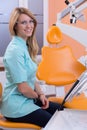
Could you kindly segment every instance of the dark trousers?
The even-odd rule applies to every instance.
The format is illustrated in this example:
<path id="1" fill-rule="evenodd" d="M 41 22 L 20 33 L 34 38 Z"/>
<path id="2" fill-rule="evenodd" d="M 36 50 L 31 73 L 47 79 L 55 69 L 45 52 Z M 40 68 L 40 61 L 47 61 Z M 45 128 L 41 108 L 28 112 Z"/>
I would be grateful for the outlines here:
<path id="1" fill-rule="evenodd" d="M 55 112 L 57 110 L 59 110 L 60 106 L 60 104 L 51 102 L 49 102 L 49 108 L 47 109 L 39 109 L 25 116 L 17 118 L 12 118 L 4 117 L 8 120 L 14 122 L 29 123 L 31 123 L 37 125 L 41 127 L 45 127 L 45 126 L 49 120 L 50 120 L 52 116 Z M 37 104 L 39 106 L 41 106 L 42 105 L 40 101 L 41 100 L 38 100 L 34 103 Z"/>

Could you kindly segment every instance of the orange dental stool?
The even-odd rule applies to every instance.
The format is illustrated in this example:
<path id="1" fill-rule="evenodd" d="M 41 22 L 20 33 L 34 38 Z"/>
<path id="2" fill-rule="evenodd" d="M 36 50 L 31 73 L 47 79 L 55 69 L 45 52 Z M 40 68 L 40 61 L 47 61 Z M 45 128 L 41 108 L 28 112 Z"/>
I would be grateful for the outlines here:
<path id="1" fill-rule="evenodd" d="M 58 47 L 58 44 L 62 42 L 62 35 L 61 30 L 56 26 L 54 25 L 48 30 L 47 35 L 47 40 L 50 45 L 48 46 L 44 46 L 42 49 L 42 59 L 38 66 L 37 74 L 36 74 L 38 79 L 40 80 L 44 80 L 49 87 L 51 86 L 49 85 L 55 85 L 56 88 L 67 85 L 74 83 L 82 73 L 83 72 L 86 70 L 86 67 L 78 61 L 77 60 L 74 55 L 72 51 L 71 47 L 66 45 L 67 46 Z M 79 96 L 79 100 L 76 96 L 73 100 L 75 100 L 68 103 L 65 103 L 65 106 L 69 108 L 77 108 L 76 103 L 77 102 L 81 100 L 81 102 L 83 98 L 85 98 L 84 94 L 83 96 L 82 94 L 80 98 Z M 60 98 L 56 97 L 50 97 L 49 100 L 51 101 L 55 101 L 61 103 L 62 103 L 63 99 L 63 97 Z M 87 102 L 87 98 L 85 101 Z M 87 105 L 86 108 L 87 110 Z"/>
<path id="2" fill-rule="evenodd" d="M 4 119 L 3 115 L 0 114 L 0 130 L 38 130 L 42 129 L 38 126 L 33 124 L 25 123 L 19 123 L 7 121 L 8 120 Z M 1 102 L 2 93 L 3 87 L 2 89 L 2 85 L 0 82 L 0 104 Z"/>

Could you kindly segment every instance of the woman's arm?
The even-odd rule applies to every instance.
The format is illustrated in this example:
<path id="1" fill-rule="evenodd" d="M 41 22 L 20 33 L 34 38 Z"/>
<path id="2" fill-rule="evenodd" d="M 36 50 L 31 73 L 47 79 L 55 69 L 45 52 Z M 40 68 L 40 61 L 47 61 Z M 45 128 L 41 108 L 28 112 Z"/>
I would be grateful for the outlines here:
<path id="1" fill-rule="evenodd" d="M 35 91 L 37 92 L 38 96 L 43 95 L 45 94 L 43 93 L 40 86 L 38 82 L 36 80 L 35 85 Z"/>
<path id="2" fill-rule="evenodd" d="M 43 104 L 42 109 L 47 109 L 49 106 L 49 102 L 45 95 L 42 91 L 39 84 L 38 83 L 37 81 L 35 84 L 35 90 L 37 93 L 39 98 L 42 103 Z"/>
<path id="3" fill-rule="evenodd" d="M 24 95 L 25 97 L 30 98 L 38 98 L 38 93 L 35 91 L 30 87 L 29 86 L 26 82 L 21 82 L 23 83 L 19 83 L 17 84 L 18 88 L 18 91 Z"/>

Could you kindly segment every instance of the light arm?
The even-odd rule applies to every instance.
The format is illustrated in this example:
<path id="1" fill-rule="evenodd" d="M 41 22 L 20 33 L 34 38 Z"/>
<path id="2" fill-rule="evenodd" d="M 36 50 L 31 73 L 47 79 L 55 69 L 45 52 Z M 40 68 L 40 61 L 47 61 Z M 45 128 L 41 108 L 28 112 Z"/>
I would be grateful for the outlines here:
<path id="1" fill-rule="evenodd" d="M 67 15 L 72 11 L 81 5 L 85 2 L 87 1 L 85 0 L 75 0 L 74 2 L 70 2 L 68 5 L 68 7 L 63 10 L 59 13 L 58 13 L 57 17 L 58 21 L 62 21 L 60 20 L 65 17 Z"/>

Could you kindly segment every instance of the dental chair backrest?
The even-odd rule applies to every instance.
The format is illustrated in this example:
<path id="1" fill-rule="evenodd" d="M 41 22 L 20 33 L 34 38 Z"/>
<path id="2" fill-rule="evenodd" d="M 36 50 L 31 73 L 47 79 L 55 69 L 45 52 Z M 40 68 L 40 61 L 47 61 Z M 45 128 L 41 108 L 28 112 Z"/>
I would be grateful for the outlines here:
<path id="1" fill-rule="evenodd" d="M 66 46 L 61 47 L 43 46 L 42 51 L 42 61 L 39 63 L 36 75 L 39 80 L 44 80 L 47 84 L 59 86 L 64 85 L 70 84 L 76 81 L 82 72 L 86 69 L 84 65 L 83 65 L 79 62 L 78 62 L 73 53 L 71 47 L 66 45 Z M 56 44 L 61 43 L 62 39 L 62 34 L 60 29 L 56 26 L 53 26 L 48 30 L 47 35 L 47 41 L 50 42 L 48 43 L 53 45 Z"/>

